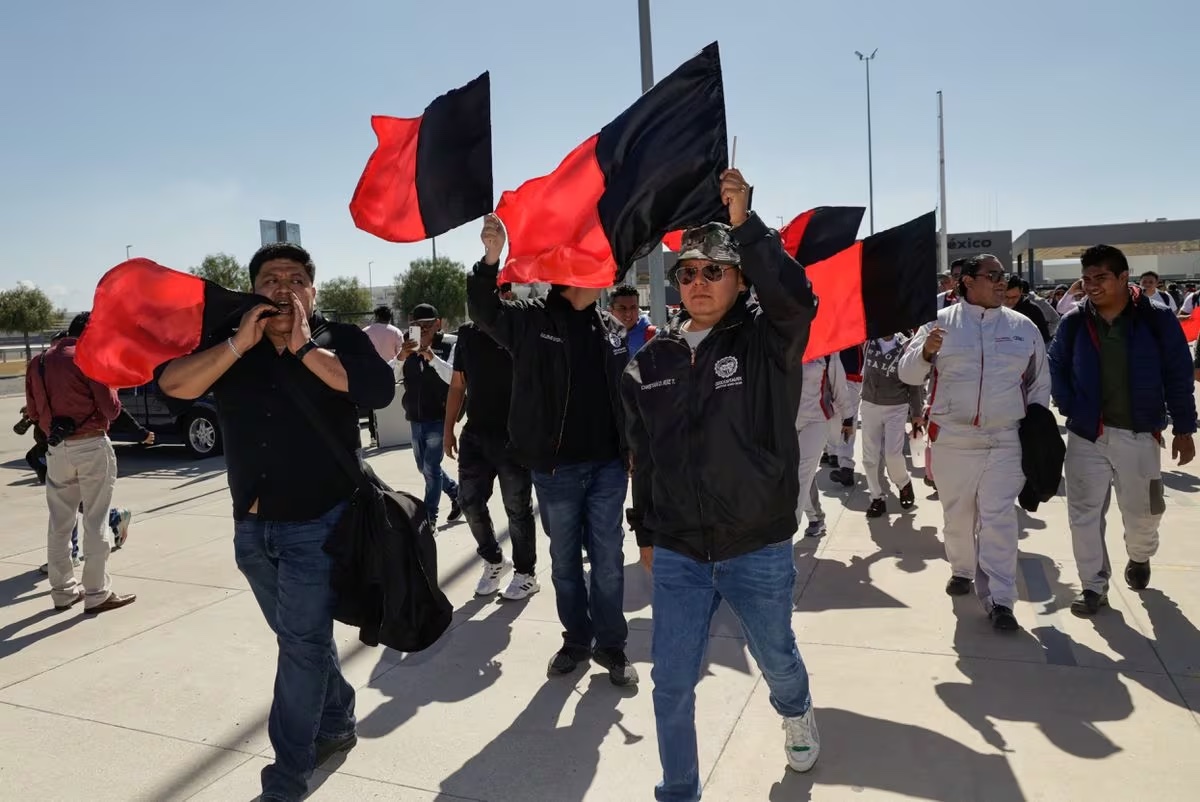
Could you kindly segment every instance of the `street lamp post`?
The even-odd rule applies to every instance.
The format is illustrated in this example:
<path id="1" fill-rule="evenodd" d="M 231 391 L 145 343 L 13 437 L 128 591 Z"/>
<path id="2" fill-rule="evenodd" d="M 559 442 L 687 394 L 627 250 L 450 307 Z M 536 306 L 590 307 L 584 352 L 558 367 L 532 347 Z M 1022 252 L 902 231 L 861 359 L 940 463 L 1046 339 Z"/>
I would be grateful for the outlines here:
<path id="1" fill-rule="evenodd" d="M 371 303 L 374 304 L 373 291 L 373 285 L 372 272 L 373 260 L 368 262 L 368 291 L 371 296 Z"/>
<path id="2" fill-rule="evenodd" d="M 657 245 L 645 258 L 649 282 L 650 319 L 654 325 L 661 327 L 667 324 L 665 281 L 665 266 L 661 245 Z M 642 92 L 647 92 L 653 87 L 654 83 L 650 10 L 650 0 L 638 0 L 638 12 Z"/>
<path id="3" fill-rule="evenodd" d="M 869 208 L 870 228 L 871 235 L 875 232 L 873 200 L 873 163 L 872 140 L 870 83 L 870 64 L 875 58 L 878 50 L 877 48 L 869 55 L 865 55 L 861 52 L 855 51 L 856 56 L 865 64 L 866 70 L 867 125 L 868 151 Z"/>
<path id="4" fill-rule="evenodd" d="M 133 245 L 126 245 L 126 260 L 127 262 L 130 258 L 130 253 L 132 246 Z"/>

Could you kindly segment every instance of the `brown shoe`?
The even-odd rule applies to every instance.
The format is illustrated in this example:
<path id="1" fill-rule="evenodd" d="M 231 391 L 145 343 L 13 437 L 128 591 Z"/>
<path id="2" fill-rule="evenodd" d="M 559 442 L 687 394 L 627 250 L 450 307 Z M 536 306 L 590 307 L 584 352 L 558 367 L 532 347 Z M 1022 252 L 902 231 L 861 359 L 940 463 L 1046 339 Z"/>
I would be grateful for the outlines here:
<path id="1" fill-rule="evenodd" d="M 74 599 L 65 604 L 57 604 L 53 607 L 57 611 L 65 611 L 70 609 L 85 598 L 85 591 L 81 587 Z"/>
<path id="2" fill-rule="evenodd" d="M 85 614 L 95 614 L 124 607 L 136 601 L 136 594 L 130 594 L 122 595 L 112 592 L 106 600 L 102 603 L 84 610 Z"/>

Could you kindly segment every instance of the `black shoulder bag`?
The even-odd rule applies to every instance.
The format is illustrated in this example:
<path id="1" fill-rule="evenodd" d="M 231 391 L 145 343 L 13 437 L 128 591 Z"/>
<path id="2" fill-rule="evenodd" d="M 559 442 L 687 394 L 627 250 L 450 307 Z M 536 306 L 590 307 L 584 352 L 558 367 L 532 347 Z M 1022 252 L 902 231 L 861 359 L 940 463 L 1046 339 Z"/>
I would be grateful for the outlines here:
<path id="1" fill-rule="evenodd" d="M 303 388 L 291 383 L 289 396 L 304 413 L 341 468 L 357 488 L 335 530 L 323 547 L 334 563 L 331 583 L 335 594 L 334 619 L 359 629 L 359 639 L 369 646 L 384 645 L 402 652 L 418 652 L 434 644 L 452 622 L 452 605 L 438 586 L 436 544 L 423 502 L 411 494 L 388 487 L 358 455 L 348 454 Z M 277 362 L 276 370 L 283 379 L 284 365 Z"/>

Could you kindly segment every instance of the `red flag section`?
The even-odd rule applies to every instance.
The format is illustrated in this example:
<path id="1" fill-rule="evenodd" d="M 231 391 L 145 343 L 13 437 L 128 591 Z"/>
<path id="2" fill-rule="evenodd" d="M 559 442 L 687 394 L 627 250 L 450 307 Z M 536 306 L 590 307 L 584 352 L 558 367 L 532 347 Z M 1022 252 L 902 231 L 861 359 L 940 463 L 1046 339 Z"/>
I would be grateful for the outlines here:
<path id="1" fill-rule="evenodd" d="M 806 267 L 806 273 L 818 298 L 817 314 L 812 325 L 804 357 L 805 361 L 832 354 L 870 339 L 915 328 L 936 318 L 936 247 L 935 214 L 931 212 L 910 222 L 868 237 L 828 259 Z"/>
<path id="2" fill-rule="evenodd" d="M 434 100 L 419 118 L 372 117 L 371 122 L 379 144 L 368 160 L 349 206 L 356 227 L 391 242 L 415 242 L 439 235 L 490 212 L 493 204 L 489 73 L 485 72 L 473 81 Z"/>
<path id="3" fill-rule="evenodd" d="M 508 231 L 509 252 L 498 281 L 520 283 L 544 282 L 603 289 L 617 283 L 635 260 L 656 246 L 666 232 L 728 217 L 719 194 L 719 178 L 727 164 L 727 141 L 723 91 L 718 45 L 713 43 L 647 92 L 626 111 L 572 151 L 553 172 L 503 194 L 496 211 Z"/>
<path id="4" fill-rule="evenodd" d="M 1195 311 L 1192 315 L 1185 319 L 1181 319 L 1180 322 L 1188 342 L 1193 342 L 1200 338 L 1200 311 Z"/>
<path id="5" fill-rule="evenodd" d="M 786 252 L 803 265 L 811 265 L 829 258 L 854 244 L 865 211 L 865 207 L 826 207 L 822 206 L 802 213 L 781 229 L 780 234 Z"/>
<path id="6" fill-rule="evenodd" d="M 140 386 L 152 380 L 155 368 L 168 361 L 191 353 L 217 336 L 229 336 L 245 312 L 255 305 L 268 301 L 260 296 L 230 291 L 196 276 L 172 270 L 147 259 L 138 258 L 125 262 L 111 269 L 97 285 L 89 322 L 76 348 L 76 363 L 86 376 L 114 389 Z"/>

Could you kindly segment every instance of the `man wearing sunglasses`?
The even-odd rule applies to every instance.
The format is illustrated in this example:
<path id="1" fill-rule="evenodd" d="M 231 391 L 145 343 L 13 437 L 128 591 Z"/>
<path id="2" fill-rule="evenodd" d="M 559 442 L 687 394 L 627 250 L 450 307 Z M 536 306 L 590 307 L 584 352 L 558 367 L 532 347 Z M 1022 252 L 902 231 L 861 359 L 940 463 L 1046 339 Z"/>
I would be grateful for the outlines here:
<path id="1" fill-rule="evenodd" d="M 627 432 L 633 464 L 633 506 L 628 516 L 641 548 L 642 563 L 653 572 L 653 697 L 663 779 L 655 791 L 658 800 L 697 800 L 701 791 L 695 724 L 695 688 L 699 680 L 712 617 L 722 600 L 728 602 L 741 623 L 751 651 L 770 689 L 770 703 L 783 718 L 786 761 L 797 771 L 809 771 L 818 759 L 819 744 L 806 670 L 790 623 L 795 567 L 791 540 L 797 529 L 795 510 L 801 489 L 797 470 L 800 454 L 793 428 L 801 396 L 802 358 L 817 303 L 804 270 L 783 250 L 779 236 L 748 210 L 747 185 L 741 173 L 731 168 L 722 175 L 721 191 L 733 227 L 716 222 L 686 231 L 673 275 L 686 309 L 636 354 L 621 380 Z M 750 284 L 757 290 L 757 306 L 746 305 Z"/>
<path id="2" fill-rule="evenodd" d="M 954 596 L 970 593 L 972 581 L 995 629 L 1008 632 L 1020 628 L 1014 615 L 1019 524 L 1014 504 L 1025 483 L 1018 427 L 1029 405 L 1049 406 L 1050 385 L 1045 346 L 1037 328 L 1030 319 L 1004 306 L 1008 278 L 998 259 L 988 253 L 967 259 L 959 281 L 960 302 L 939 311 L 936 322 L 924 325 L 909 343 L 898 367 L 901 380 L 910 385 L 923 385 L 932 372 L 929 395 L 929 439 L 932 445 L 932 465 L 944 514 L 944 542 L 952 573 L 945 592 Z"/>

